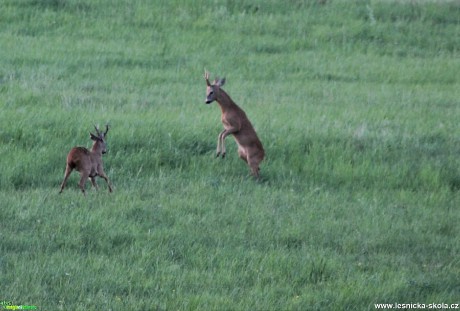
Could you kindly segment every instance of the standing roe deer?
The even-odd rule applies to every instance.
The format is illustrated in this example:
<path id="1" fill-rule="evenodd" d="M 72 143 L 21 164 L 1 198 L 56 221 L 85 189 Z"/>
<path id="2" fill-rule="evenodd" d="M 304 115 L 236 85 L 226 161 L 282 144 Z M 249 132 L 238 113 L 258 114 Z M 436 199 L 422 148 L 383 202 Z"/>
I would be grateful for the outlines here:
<path id="1" fill-rule="evenodd" d="M 205 102 L 207 104 L 217 101 L 221 109 L 222 114 L 221 119 L 224 129 L 218 136 L 216 156 L 222 155 L 222 159 L 226 156 L 225 139 L 228 135 L 232 134 L 237 142 L 239 157 L 245 161 L 249 166 L 254 177 L 259 178 L 259 164 L 263 159 L 265 153 L 262 144 L 257 135 L 252 125 L 244 112 L 230 97 L 221 87 L 225 82 L 225 78 L 221 79 L 215 79 L 212 85 L 209 81 L 209 74 L 206 70 L 204 76 L 207 86 L 207 94 Z"/>
<path id="2" fill-rule="evenodd" d="M 109 128 L 107 124 L 104 134 L 100 132 L 96 125 L 95 128 L 97 135 L 90 133 L 90 138 L 94 141 L 91 151 L 84 147 L 75 147 L 71 149 L 67 157 L 65 176 L 59 193 L 61 194 L 73 169 L 75 169 L 80 172 L 81 178 L 79 184 L 79 186 L 85 196 L 85 183 L 88 178 L 90 178 L 93 186 L 98 189 L 95 178 L 97 176 L 103 177 L 107 183 L 109 192 L 112 192 L 111 184 L 103 169 L 102 155 L 107 152 L 105 139 Z"/>

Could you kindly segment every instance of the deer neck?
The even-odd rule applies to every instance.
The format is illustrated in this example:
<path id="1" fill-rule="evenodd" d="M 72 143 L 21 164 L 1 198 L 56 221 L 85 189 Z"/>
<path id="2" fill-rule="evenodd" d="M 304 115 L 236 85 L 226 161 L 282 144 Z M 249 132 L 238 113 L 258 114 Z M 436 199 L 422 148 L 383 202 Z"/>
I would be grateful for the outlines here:
<path id="1" fill-rule="evenodd" d="M 229 110 L 233 110 L 238 107 L 233 101 L 227 93 L 221 89 L 220 90 L 216 99 L 222 111 L 222 113 L 224 113 Z"/>
<path id="2" fill-rule="evenodd" d="M 100 145 L 98 141 L 95 141 L 93 144 L 91 151 L 92 154 L 98 156 L 102 156 L 102 147 L 101 149 Z"/>

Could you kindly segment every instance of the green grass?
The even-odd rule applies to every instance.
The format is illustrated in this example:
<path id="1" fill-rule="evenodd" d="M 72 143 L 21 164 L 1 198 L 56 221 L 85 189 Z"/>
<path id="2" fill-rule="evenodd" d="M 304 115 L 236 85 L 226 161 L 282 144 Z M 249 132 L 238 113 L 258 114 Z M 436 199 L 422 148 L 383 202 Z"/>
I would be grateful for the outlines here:
<path id="1" fill-rule="evenodd" d="M 460 212 L 460 76 L 460 5 L 454 1 L 283 1 L 236 0 L 162 1 L 4 0 L 0 12 L 0 300 L 19 305 L 35 305 L 40 310 L 374 310 L 375 303 L 459 303 L 460 292 L 459 230 Z M 261 166 L 261 181 L 253 181 L 244 162 L 238 159 L 234 139 L 227 139 L 227 159 L 215 159 L 216 138 L 222 127 L 219 107 L 205 105 L 204 67 L 214 75 L 227 76 L 226 92 L 246 111 L 264 145 L 267 157 Z M 77 188 L 78 173 L 72 175 L 64 192 L 59 196 L 67 152 L 75 145 L 91 146 L 88 134 L 94 123 L 112 125 L 108 137 L 108 154 L 104 156 L 105 169 L 115 186 L 110 195 L 103 180 L 98 180 L 100 191 L 89 190 L 85 198 Z"/>

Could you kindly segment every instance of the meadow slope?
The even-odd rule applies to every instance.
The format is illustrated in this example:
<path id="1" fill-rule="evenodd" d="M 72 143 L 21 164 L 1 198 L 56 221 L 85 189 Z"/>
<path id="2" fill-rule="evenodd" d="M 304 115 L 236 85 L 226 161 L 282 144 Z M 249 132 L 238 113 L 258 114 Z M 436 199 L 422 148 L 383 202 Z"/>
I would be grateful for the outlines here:
<path id="1" fill-rule="evenodd" d="M 460 5 L 455 1 L 396 1 L 218 0 L 214 1 L 2 0 L 0 8 L 0 302 L 36 306 L 38 310 L 375 310 L 375 303 L 459 303 L 460 291 L 460 193 Z M 215 159 L 217 136 L 222 129 L 218 105 L 205 105 L 204 69 L 227 79 L 224 90 L 246 111 L 267 151 L 259 182 L 252 179 L 244 162 L 238 159 L 234 139 L 227 137 L 227 158 Z M 89 133 L 95 124 L 111 124 L 104 167 L 115 187 L 110 195 L 103 180 L 98 180 L 100 191 L 88 190 L 85 198 L 77 188 L 78 174 L 73 173 L 63 194 L 58 194 L 64 171 L 66 154 L 74 145 L 90 146 Z"/>

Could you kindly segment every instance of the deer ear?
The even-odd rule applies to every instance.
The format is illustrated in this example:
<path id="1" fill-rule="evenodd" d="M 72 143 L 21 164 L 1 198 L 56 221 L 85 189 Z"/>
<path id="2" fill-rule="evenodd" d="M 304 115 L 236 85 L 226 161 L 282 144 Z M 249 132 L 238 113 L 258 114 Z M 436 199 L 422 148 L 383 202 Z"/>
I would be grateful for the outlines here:
<path id="1" fill-rule="evenodd" d="M 226 78 L 225 77 L 223 78 L 218 80 L 217 83 L 219 86 L 223 86 L 225 84 Z"/>
<path id="2" fill-rule="evenodd" d="M 98 140 L 98 137 L 94 135 L 94 134 L 90 132 L 90 136 L 91 140 L 95 141 Z"/>

